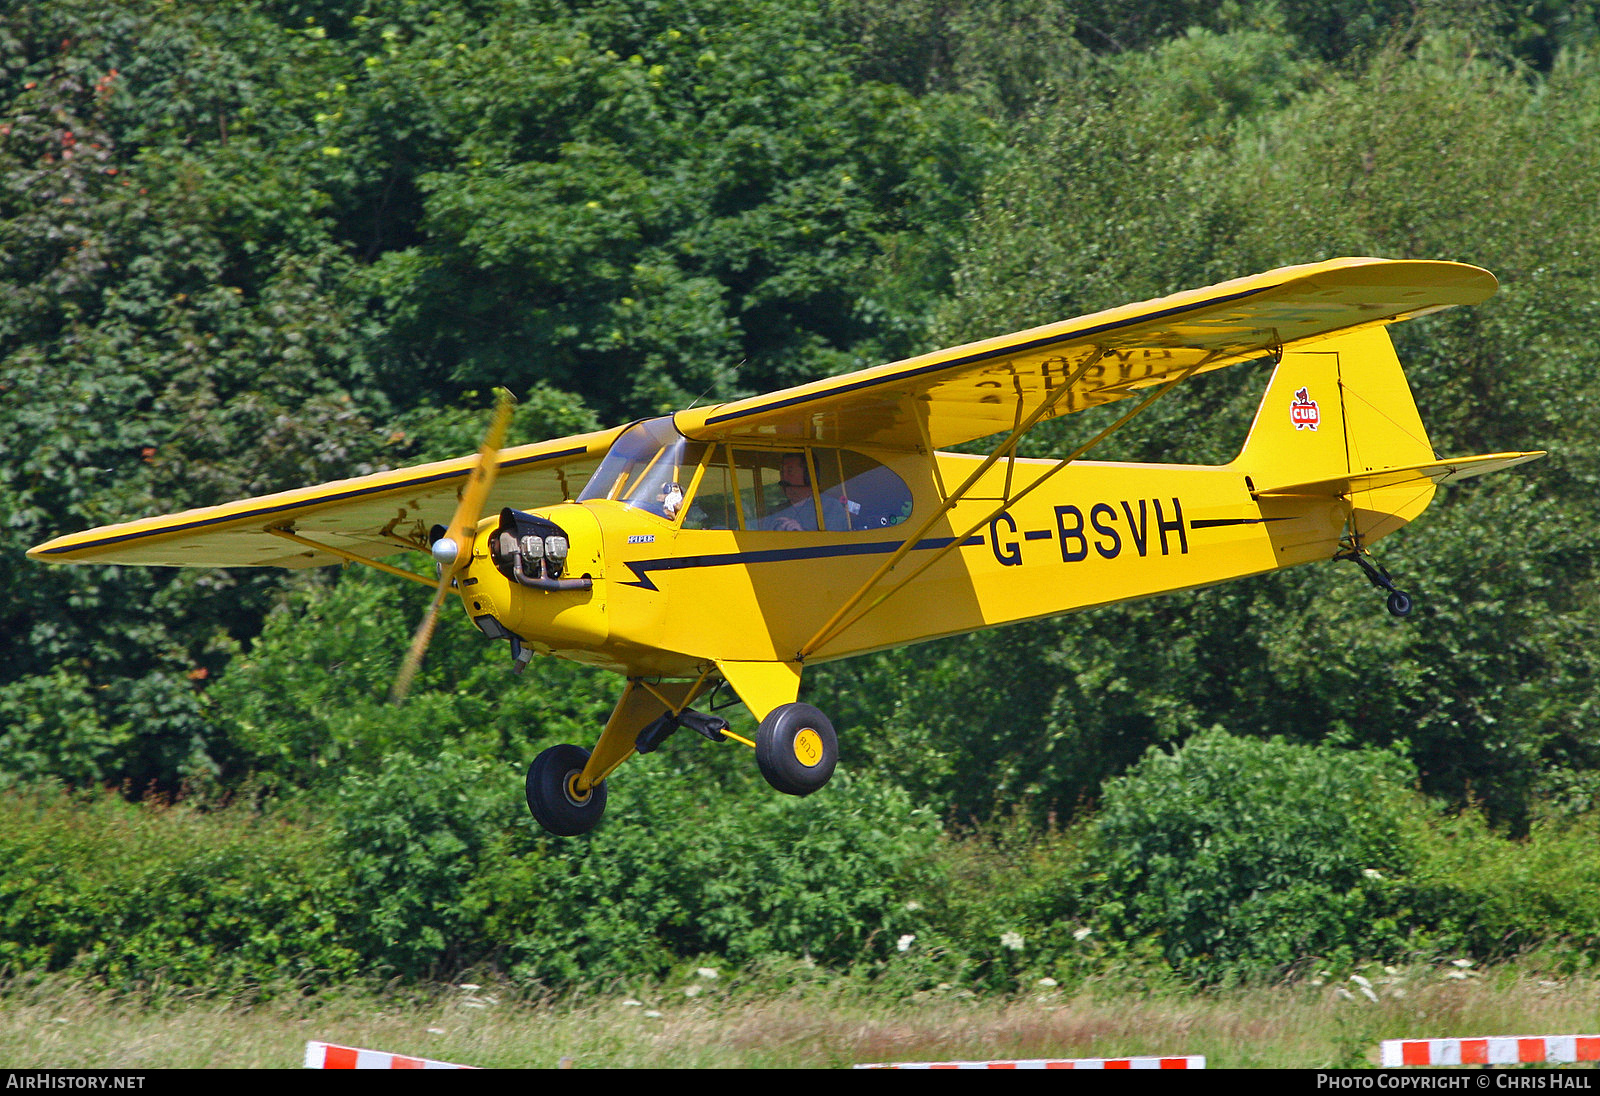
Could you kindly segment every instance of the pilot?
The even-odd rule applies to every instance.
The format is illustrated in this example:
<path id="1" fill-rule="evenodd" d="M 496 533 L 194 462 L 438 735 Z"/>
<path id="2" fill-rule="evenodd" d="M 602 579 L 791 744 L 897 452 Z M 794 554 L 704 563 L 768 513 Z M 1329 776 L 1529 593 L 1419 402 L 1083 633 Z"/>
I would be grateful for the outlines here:
<path id="1" fill-rule="evenodd" d="M 781 459 L 779 485 L 790 505 L 770 515 L 759 524 L 762 529 L 792 531 L 817 531 L 817 519 L 805 456 L 800 453 L 787 453 Z M 830 493 L 821 498 L 825 528 L 829 530 L 844 530 L 848 528 L 843 503 Z"/>

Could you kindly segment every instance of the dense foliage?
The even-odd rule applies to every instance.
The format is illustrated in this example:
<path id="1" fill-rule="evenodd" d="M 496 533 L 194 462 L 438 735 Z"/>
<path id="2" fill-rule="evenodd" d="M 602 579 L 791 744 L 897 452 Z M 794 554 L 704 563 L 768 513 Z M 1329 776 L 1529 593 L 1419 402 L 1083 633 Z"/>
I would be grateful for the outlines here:
<path id="1" fill-rule="evenodd" d="M 1095 829 L 1103 850 L 1102 904 L 1097 912 L 1111 938 L 1134 941 L 1153 937 L 1173 967 L 1190 975 L 1213 976 L 1275 965 L 1285 968 L 1306 958 L 1390 956 L 1406 949 L 1383 880 L 1404 874 L 1416 859 L 1404 840 L 1404 820 L 1413 810 L 1407 765 L 1397 757 L 1321 747 L 1296 747 L 1279 740 L 1244 740 L 1213 732 L 1194 737 L 1175 756 L 1153 751 L 1124 776 L 1109 781 Z"/>
<path id="2" fill-rule="evenodd" d="M 1468 848 L 1517 881 L 1541 864 L 1579 889 L 1589 862 L 1574 851 L 1600 794 L 1593 674 L 1599 637 L 1593 347 L 1600 344 L 1600 9 L 1587 0 L 1259 0 L 1151 5 L 1115 0 L 599 0 L 266 0 L 203 6 L 150 0 L 0 0 L 0 789 L 9 789 L 0 964 L 85 966 L 106 977 L 431 975 L 482 962 L 549 984 L 661 971 L 705 952 L 747 964 L 775 954 L 999 988 L 1107 958 L 1156 962 L 1204 980 L 1291 969 L 1309 955 L 1527 947 L 1556 934 L 1589 947 L 1595 924 L 1577 898 L 1510 903 L 1451 857 Z M 802 804 L 751 787 L 748 758 L 683 740 L 618 776 L 610 824 L 582 842 L 548 843 L 519 813 L 515 771 L 547 744 L 591 739 L 617 683 L 573 665 L 514 677 L 464 621 L 448 621 L 402 714 L 384 700 L 421 605 L 410 586 L 380 575 L 40 568 L 22 552 L 59 532 L 470 451 L 492 384 L 521 394 L 517 441 L 755 391 L 1290 263 L 1350 254 L 1462 259 L 1495 271 L 1502 291 L 1487 304 L 1397 326 L 1398 346 L 1439 453 L 1549 448 L 1541 465 L 1443 492 L 1425 521 L 1384 543 L 1384 561 L 1420 598 L 1416 617 L 1392 623 L 1355 569 L 1326 566 L 818 667 L 805 688 L 842 730 L 846 779 Z M 1264 377 L 1237 369 L 1162 402 L 1098 456 L 1216 461 L 1236 452 Z M 55 797 L 55 785 L 231 809 L 206 816 Z M 1028 440 L 1043 454 L 1085 429 L 1071 420 Z M 1266 774 L 1241 800 L 1229 766 Z M 954 846 L 938 830 L 988 834 Z"/>
<path id="3" fill-rule="evenodd" d="M 1137 978 L 1215 984 L 1303 975 L 1344 977 L 1371 962 L 1491 962 L 1540 948 L 1534 963 L 1553 974 L 1591 968 L 1600 939 L 1596 818 L 1542 822 L 1520 842 L 1490 832 L 1477 814 L 1449 815 L 1416 793 L 1408 764 L 1393 752 L 1302 746 L 1208 732 L 1170 754 L 1155 750 L 1107 785 L 1104 810 L 1066 831 L 1040 830 L 1019 816 L 975 839 L 952 841 L 896 787 L 841 774 L 841 793 L 791 803 L 744 786 L 738 811 L 693 768 L 654 754 L 616 791 L 613 823 L 592 839 L 567 844 L 531 830 L 516 802 L 518 767 L 454 755 L 392 754 L 372 773 L 350 772 L 316 811 L 261 811 L 245 799 L 222 811 L 69 793 L 43 784 L 0 796 L 0 970 L 68 970 L 118 988 L 197 985 L 266 992 L 482 972 L 531 991 L 645 987 L 705 965 L 771 985 L 829 975 L 903 994 L 939 989 L 1022 992 L 1047 979 L 1069 988 Z"/>

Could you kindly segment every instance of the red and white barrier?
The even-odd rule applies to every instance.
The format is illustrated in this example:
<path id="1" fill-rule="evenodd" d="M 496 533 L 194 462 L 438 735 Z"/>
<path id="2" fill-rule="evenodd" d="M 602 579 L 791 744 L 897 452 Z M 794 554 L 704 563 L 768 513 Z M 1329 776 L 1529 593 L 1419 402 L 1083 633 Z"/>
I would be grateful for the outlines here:
<path id="1" fill-rule="evenodd" d="M 1560 1063 L 1600 1061 L 1600 1035 L 1568 1035 L 1564 1036 L 1508 1036 L 1473 1038 L 1446 1038 L 1407 1040 L 1385 1040 L 1380 1045 L 1380 1060 L 1383 1067 L 1417 1066 L 1508 1065 L 1534 1063 Z"/>
<path id="2" fill-rule="evenodd" d="M 329 1043 L 312 1041 L 307 1043 L 304 1068 L 313 1069 L 468 1069 L 477 1068 L 423 1058 L 413 1057 L 366 1049 L 347 1047 Z"/>
<path id="3" fill-rule="evenodd" d="M 853 1066 L 857 1069 L 1204 1069 L 1206 1064 L 1205 1056 L 1094 1058 L 935 1062 L 927 1063 L 887 1063 Z"/>

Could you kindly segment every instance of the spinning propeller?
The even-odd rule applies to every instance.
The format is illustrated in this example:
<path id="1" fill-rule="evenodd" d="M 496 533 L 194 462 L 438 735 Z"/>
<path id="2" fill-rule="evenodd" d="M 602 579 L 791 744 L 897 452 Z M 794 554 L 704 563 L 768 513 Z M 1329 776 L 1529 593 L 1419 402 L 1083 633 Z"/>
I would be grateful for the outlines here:
<path id="1" fill-rule="evenodd" d="M 403 700 L 421 664 L 436 627 L 442 604 L 456 576 L 470 559 L 471 549 L 481 512 L 498 473 L 499 459 L 515 400 L 507 389 L 499 388 L 489 427 L 480 446 L 477 462 L 462 492 L 455 512 L 449 524 L 431 546 L 431 553 L 439 566 L 440 581 L 431 605 L 415 634 L 391 693 L 391 702 L 397 704 Z"/>

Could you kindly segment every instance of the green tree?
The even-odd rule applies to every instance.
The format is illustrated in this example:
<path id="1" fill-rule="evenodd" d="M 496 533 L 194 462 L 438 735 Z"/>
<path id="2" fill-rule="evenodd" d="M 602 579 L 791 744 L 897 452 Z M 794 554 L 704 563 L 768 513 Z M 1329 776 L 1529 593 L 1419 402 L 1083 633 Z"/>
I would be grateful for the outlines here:
<path id="1" fill-rule="evenodd" d="M 323 139 L 362 163 L 369 188 L 398 175 L 418 194 L 417 241 L 378 256 L 366 281 L 391 331 L 385 368 L 433 387 L 543 381 L 578 392 L 606 418 L 661 412 L 695 400 L 769 388 L 897 355 L 917 341 L 926 310 L 945 285 L 944 255 L 996 137 L 986 120 L 954 99 L 923 98 L 851 77 L 849 49 L 809 4 L 752 3 L 730 4 L 506 5 L 485 21 L 441 11 L 424 27 L 368 26 L 362 67 L 337 81 Z"/>

